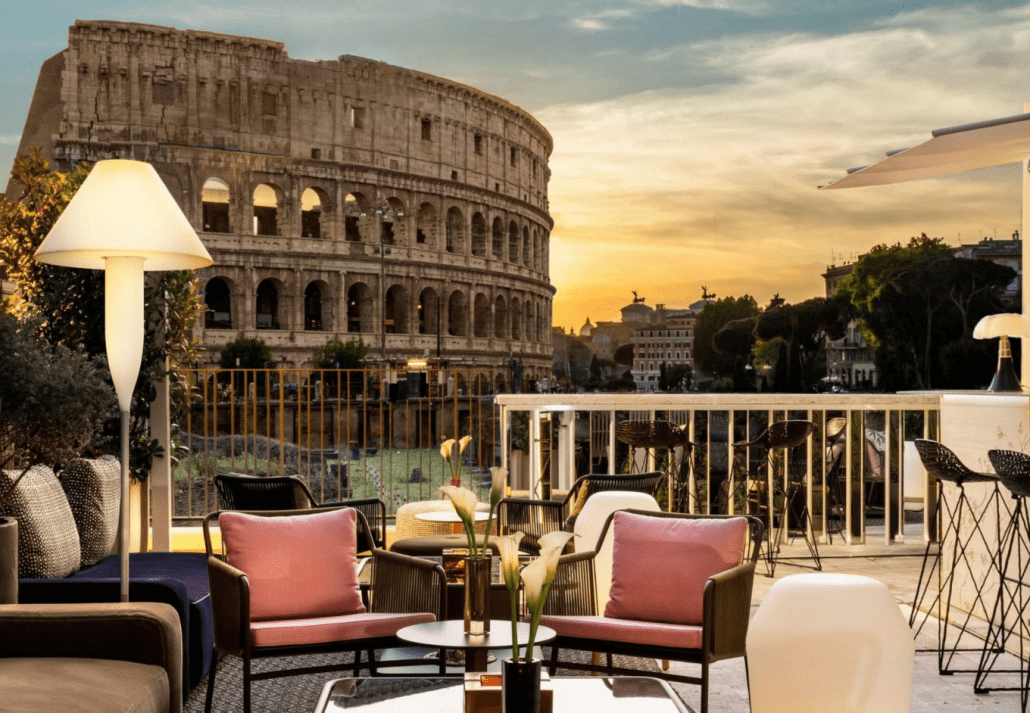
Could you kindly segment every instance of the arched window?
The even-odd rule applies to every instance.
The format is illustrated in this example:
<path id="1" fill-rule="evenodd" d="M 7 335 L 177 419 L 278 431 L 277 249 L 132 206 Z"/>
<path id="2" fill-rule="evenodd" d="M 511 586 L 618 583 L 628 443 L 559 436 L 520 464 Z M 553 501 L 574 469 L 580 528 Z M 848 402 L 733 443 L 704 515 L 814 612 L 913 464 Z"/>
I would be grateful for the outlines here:
<path id="1" fill-rule="evenodd" d="M 532 242 L 532 260 L 529 266 L 538 271 L 540 270 L 539 257 L 540 259 L 540 250 L 539 235 L 538 231 L 534 227 Z"/>
<path id="2" fill-rule="evenodd" d="M 436 211 L 433 205 L 429 203 L 422 203 L 419 207 L 417 218 L 416 235 L 416 243 L 422 245 L 433 247 L 437 245 L 437 224 Z"/>
<path id="3" fill-rule="evenodd" d="M 522 264 L 527 267 L 531 266 L 531 250 L 530 233 L 528 227 L 524 227 L 522 232 L 523 234 L 522 259 Z"/>
<path id="4" fill-rule="evenodd" d="M 484 338 L 489 336 L 490 310 L 488 298 L 483 293 L 477 293 L 475 297 L 474 306 L 474 336 Z"/>
<path id="5" fill-rule="evenodd" d="M 445 248 L 447 252 L 460 254 L 464 252 L 464 230 L 463 217 L 461 212 L 457 207 L 452 207 L 447 211 L 446 222 L 446 243 Z"/>
<path id="6" fill-rule="evenodd" d="M 302 206 L 301 219 L 301 236 L 309 238 L 321 238 L 321 212 L 322 200 L 317 191 L 311 188 L 308 188 L 303 191 L 301 202 Z"/>
<path id="7" fill-rule="evenodd" d="M 372 304 L 370 287 L 363 283 L 354 283 L 348 291 L 347 304 L 347 331 L 351 333 L 368 332 L 373 332 L 372 325 Z"/>
<path id="8" fill-rule="evenodd" d="M 323 315 L 323 292 L 321 287 L 317 282 L 312 282 L 306 287 L 304 295 L 304 312 L 305 316 L 304 327 L 305 331 L 324 331 L 326 327 Z"/>
<path id="9" fill-rule="evenodd" d="M 205 297 L 204 301 L 207 308 L 205 315 L 205 329 L 232 329 L 231 302 L 231 289 L 224 279 L 216 277 L 209 280 L 205 287 Z"/>
<path id="10" fill-rule="evenodd" d="M 386 333 L 398 333 L 403 334 L 409 332 L 408 320 L 407 293 L 401 285 L 393 285 L 386 291 L 384 309 L 385 321 L 384 328 Z"/>
<path id="11" fill-rule="evenodd" d="M 487 228 L 485 219 L 480 211 L 473 214 L 471 226 L 472 254 L 479 257 L 487 257 Z"/>
<path id="12" fill-rule="evenodd" d="M 467 300 L 463 292 L 456 290 L 450 294 L 448 301 L 448 333 L 453 336 L 466 336 L 468 329 L 467 319 L 468 309 Z"/>
<path id="13" fill-rule="evenodd" d="M 421 292 L 417 306 L 418 314 L 418 334 L 438 334 L 441 314 L 439 307 L 439 297 L 433 288 L 426 288 Z"/>
<path id="14" fill-rule="evenodd" d="M 351 193 L 347 195 L 344 201 L 344 236 L 346 241 L 351 242 L 362 242 L 362 237 L 360 223 L 361 216 L 365 213 L 366 202 L 363 195 Z"/>
<path id="15" fill-rule="evenodd" d="M 204 184 L 202 194 L 202 210 L 203 232 L 230 233 L 229 207 L 230 203 L 230 188 L 226 182 L 217 178 L 208 178 Z"/>
<path id="16" fill-rule="evenodd" d="M 519 229 L 516 223 L 513 220 L 509 225 L 509 245 L 508 258 L 510 263 L 518 263 L 519 259 L 520 237 Z"/>
<path id="17" fill-rule="evenodd" d="M 504 239 L 504 230 L 503 223 L 500 217 L 496 217 L 493 222 L 492 231 L 492 249 L 493 257 L 498 260 L 503 259 Z"/>
<path id="18" fill-rule="evenodd" d="M 280 329 L 278 310 L 278 290 L 272 279 L 265 279 L 258 285 L 256 299 L 256 329 Z"/>
<path id="19" fill-rule="evenodd" d="M 507 309 L 505 301 L 502 296 L 498 296 L 495 303 L 494 322 L 494 336 L 499 339 L 503 339 L 507 337 Z"/>
<path id="20" fill-rule="evenodd" d="M 520 303 L 517 299 L 512 299 L 511 304 L 511 335 L 512 339 L 522 339 L 522 307 Z"/>
<path id="21" fill-rule="evenodd" d="M 278 217 L 277 213 L 278 199 L 276 190 L 268 184 L 260 184 L 255 189 L 253 195 L 253 231 L 255 235 L 268 236 L 278 236 Z"/>

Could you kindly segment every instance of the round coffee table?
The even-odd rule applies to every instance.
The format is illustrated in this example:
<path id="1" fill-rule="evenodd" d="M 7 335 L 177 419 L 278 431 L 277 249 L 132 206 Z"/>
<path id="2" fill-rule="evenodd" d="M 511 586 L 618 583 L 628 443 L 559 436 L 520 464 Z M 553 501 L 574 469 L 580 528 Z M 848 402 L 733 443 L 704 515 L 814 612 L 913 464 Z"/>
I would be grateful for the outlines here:
<path id="1" fill-rule="evenodd" d="M 411 625 L 398 630 L 396 636 L 403 641 L 422 646 L 443 649 L 457 649 L 465 651 L 465 672 L 487 671 L 487 652 L 491 649 L 511 649 L 512 643 L 511 620 L 490 620 L 490 632 L 484 635 L 467 635 L 464 631 L 464 621 L 459 619 Z M 553 629 L 540 625 L 537 630 L 536 644 L 545 643 L 555 638 L 556 633 Z M 530 624 L 521 622 L 517 626 L 517 637 L 519 646 L 528 644 Z"/>

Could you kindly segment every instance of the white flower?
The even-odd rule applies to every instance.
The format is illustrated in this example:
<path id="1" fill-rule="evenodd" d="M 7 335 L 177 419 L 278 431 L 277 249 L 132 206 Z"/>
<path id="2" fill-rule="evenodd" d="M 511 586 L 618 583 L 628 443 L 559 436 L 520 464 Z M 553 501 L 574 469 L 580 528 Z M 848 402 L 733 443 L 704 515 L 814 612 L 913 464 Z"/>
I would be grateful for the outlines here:
<path id="1" fill-rule="evenodd" d="M 444 485 L 439 488 L 439 492 L 449 498 L 456 511 L 463 521 L 474 521 L 478 499 L 475 492 L 463 486 L 458 487 L 450 485 Z"/>
<path id="2" fill-rule="evenodd" d="M 466 435 L 459 440 L 460 453 L 463 454 L 468 446 L 472 439 L 471 435 Z"/>
<path id="3" fill-rule="evenodd" d="M 492 485 L 491 483 L 490 499 L 491 509 L 494 508 L 504 495 L 505 490 L 507 483 L 507 469 L 503 467 L 490 467 Z"/>
<path id="4" fill-rule="evenodd" d="M 517 588 L 520 580 L 519 567 L 519 544 L 524 535 L 521 531 L 509 536 L 501 536 L 495 539 L 500 555 L 501 569 L 505 583 L 510 592 L 514 592 Z"/>
<path id="5" fill-rule="evenodd" d="M 456 442 L 453 438 L 445 441 L 441 444 L 440 452 L 443 459 L 449 461 L 451 456 L 451 453 L 453 446 Z"/>
<path id="6" fill-rule="evenodd" d="M 559 554 L 563 551 L 569 540 L 573 537 L 572 533 L 561 531 L 552 531 L 542 536 L 539 540 L 540 553 L 542 558 L 546 550 L 557 549 Z M 558 565 L 555 559 L 555 567 Z"/>

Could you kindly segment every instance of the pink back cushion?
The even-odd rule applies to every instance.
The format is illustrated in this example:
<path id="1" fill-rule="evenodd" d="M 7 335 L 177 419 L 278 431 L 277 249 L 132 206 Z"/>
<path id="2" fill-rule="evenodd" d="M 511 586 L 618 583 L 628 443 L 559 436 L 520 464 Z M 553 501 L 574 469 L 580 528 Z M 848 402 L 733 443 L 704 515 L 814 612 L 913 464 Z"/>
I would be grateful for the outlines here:
<path id="1" fill-rule="evenodd" d="M 610 598 L 603 614 L 607 617 L 687 624 L 700 624 L 703 617 L 703 591 L 709 577 L 742 563 L 748 523 L 745 518 L 713 519 L 684 519 L 651 517 L 617 511 L 613 521 L 614 533 L 612 579 Z"/>
<path id="2" fill-rule="evenodd" d="M 364 612 L 356 571 L 356 510 L 347 508 L 319 513 L 277 517 L 250 515 L 238 512 L 224 512 L 219 515 L 219 525 L 227 563 L 245 572 L 249 580 L 251 597 L 250 613 L 253 620 L 327 616 Z"/>

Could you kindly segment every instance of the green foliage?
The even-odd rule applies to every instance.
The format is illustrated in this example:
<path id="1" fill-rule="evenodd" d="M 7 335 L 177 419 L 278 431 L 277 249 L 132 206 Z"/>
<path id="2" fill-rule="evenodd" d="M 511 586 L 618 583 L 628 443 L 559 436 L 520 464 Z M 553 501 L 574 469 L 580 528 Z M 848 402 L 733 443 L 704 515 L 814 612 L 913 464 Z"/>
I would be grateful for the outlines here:
<path id="1" fill-rule="evenodd" d="M 971 341 L 972 327 L 985 315 L 1003 311 L 1000 293 L 1016 274 L 1012 269 L 986 261 L 955 258 L 940 239 L 930 239 L 924 235 L 910 240 L 907 246 L 878 246 L 857 263 L 851 275 L 838 284 L 838 294 L 848 305 L 858 323 L 867 344 L 874 350 L 883 388 L 889 390 L 968 387 L 989 378 L 991 357 Z"/>
<path id="2" fill-rule="evenodd" d="M 368 353 L 368 347 L 360 338 L 356 340 L 351 340 L 345 343 L 335 339 L 331 339 L 315 351 L 314 356 L 315 367 L 322 369 L 360 369 L 364 367 L 364 361 Z"/>
<path id="3" fill-rule="evenodd" d="M 755 326 L 755 336 L 765 341 L 782 340 L 785 347 L 785 379 L 776 383 L 776 389 L 791 392 L 804 392 L 813 391 L 820 376 L 815 368 L 820 356 L 825 356 L 825 339 L 840 339 L 846 331 L 847 321 L 846 312 L 838 299 L 813 298 L 795 305 L 783 304 L 768 310 L 759 317 Z"/>
<path id="4" fill-rule="evenodd" d="M 84 164 L 67 173 L 53 171 L 39 149 L 31 148 L 28 155 L 18 155 L 11 173 L 16 199 L 0 198 L 0 265 L 19 290 L 9 306 L 16 315 L 32 315 L 40 337 L 53 348 L 64 346 L 83 350 L 88 356 L 104 355 L 104 272 L 59 267 L 38 263 L 33 255 L 91 169 Z M 170 382 L 172 419 L 181 418 L 188 406 L 189 391 L 182 371 L 196 360 L 197 344 L 190 332 L 202 308 L 194 275 L 189 270 L 148 275 L 145 285 L 146 335 L 144 353 L 130 411 L 130 466 L 133 477 L 142 480 L 149 474 L 151 459 L 162 451 L 149 437 L 150 406 L 156 395 L 153 381 L 167 376 Z M 117 452 L 120 429 L 117 413 L 105 426 L 107 452 Z"/>
<path id="5" fill-rule="evenodd" d="M 263 340 L 256 338 L 240 337 L 224 346 L 220 353 L 220 366 L 225 369 L 264 369 L 272 359 L 270 350 Z"/>
<path id="6" fill-rule="evenodd" d="M 715 349 L 714 338 L 716 333 L 731 321 L 756 317 L 759 313 L 757 302 L 749 294 L 738 298 L 728 297 L 706 304 L 698 317 L 694 337 L 694 363 L 700 371 L 710 374 L 732 375 L 739 368 L 740 356 L 733 354 L 722 354 Z"/>
<path id="7" fill-rule="evenodd" d="M 661 367 L 659 382 L 658 387 L 660 391 L 667 392 L 682 392 L 689 391 L 693 380 L 693 372 L 692 367 L 688 364 L 673 365 L 668 367 L 663 363 Z"/>
<path id="8" fill-rule="evenodd" d="M 105 422 L 117 414 L 117 405 L 112 387 L 107 381 L 107 368 L 102 359 L 89 357 L 83 350 L 60 346 L 52 348 L 36 336 L 40 325 L 34 320 L 20 321 L 10 314 L 0 312 L 0 414 L 0 468 L 16 467 L 23 468 L 39 463 L 60 467 L 72 458 L 80 456 L 97 445 Z M 1 502 L 7 493 L 0 493 Z"/>

